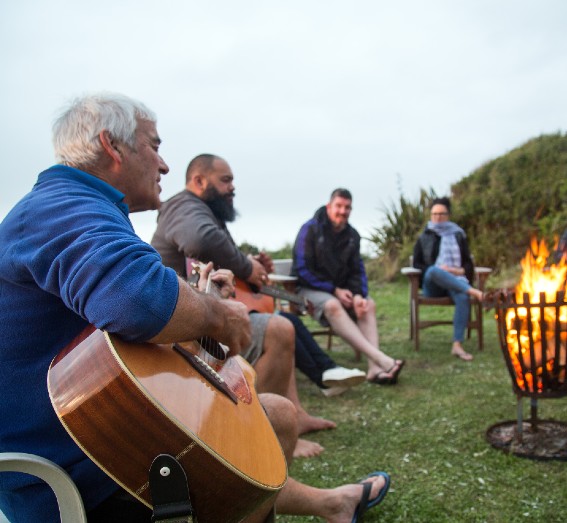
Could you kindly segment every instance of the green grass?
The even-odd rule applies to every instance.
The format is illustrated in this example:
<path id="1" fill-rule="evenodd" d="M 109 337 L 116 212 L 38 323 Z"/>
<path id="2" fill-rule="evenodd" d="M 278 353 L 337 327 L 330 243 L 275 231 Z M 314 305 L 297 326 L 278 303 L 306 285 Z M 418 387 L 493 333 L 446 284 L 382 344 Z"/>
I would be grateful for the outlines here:
<path id="1" fill-rule="evenodd" d="M 395 282 L 373 288 L 372 295 L 377 301 L 381 348 L 389 354 L 407 361 L 397 386 L 361 385 L 338 397 L 324 398 L 313 384 L 298 372 L 298 386 L 302 402 L 310 413 L 335 420 L 338 424 L 337 430 L 308 434 L 304 436 L 322 444 L 326 450 L 321 456 L 309 459 L 298 459 L 290 466 L 290 474 L 299 480 L 318 487 L 331 487 L 358 480 L 375 470 L 385 470 L 392 475 L 392 489 L 382 504 L 365 515 L 365 522 L 523 522 L 532 521 L 559 522 L 567 519 L 567 463 L 559 461 L 538 461 L 509 455 L 492 447 L 486 442 L 485 433 L 490 425 L 516 418 L 516 400 L 497 340 L 495 320 L 491 312 L 485 313 L 485 351 L 478 353 L 475 334 L 464 344 L 476 357 L 470 364 L 450 356 L 451 326 L 440 326 L 421 331 L 421 351 L 415 352 L 409 337 L 409 312 L 407 282 Z M 567 398 L 539 400 L 539 418 L 567 421 Z M 353 351 L 336 341 L 331 356 L 343 366 L 365 368 L 366 362 L 355 362 Z M 286 522 L 319 521 L 312 517 L 279 516 L 278 521 Z M 444 308 L 442 313 L 451 316 L 451 308 Z M 529 401 L 524 401 L 527 419 Z"/>

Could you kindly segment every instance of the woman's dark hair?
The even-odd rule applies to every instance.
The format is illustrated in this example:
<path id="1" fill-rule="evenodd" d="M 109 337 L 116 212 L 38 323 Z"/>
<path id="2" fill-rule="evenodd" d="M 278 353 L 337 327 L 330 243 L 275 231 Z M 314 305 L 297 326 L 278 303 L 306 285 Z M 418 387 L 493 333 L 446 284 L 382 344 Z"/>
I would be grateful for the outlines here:
<path id="1" fill-rule="evenodd" d="M 432 200 L 430 207 L 430 209 L 435 205 L 439 204 L 444 206 L 446 207 L 448 212 L 451 213 L 451 203 L 449 198 L 447 197 L 439 197 L 441 198 L 436 198 Z"/>

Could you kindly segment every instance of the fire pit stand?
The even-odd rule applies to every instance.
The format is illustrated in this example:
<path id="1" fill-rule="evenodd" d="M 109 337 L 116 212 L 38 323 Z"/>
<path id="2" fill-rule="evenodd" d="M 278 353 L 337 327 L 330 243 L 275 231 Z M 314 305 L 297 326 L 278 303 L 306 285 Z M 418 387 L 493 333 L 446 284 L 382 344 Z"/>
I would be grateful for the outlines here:
<path id="1" fill-rule="evenodd" d="M 556 459 L 567 460 L 567 424 L 553 420 L 542 420 L 538 418 L 538 398 L 559 398 L 567 395 L 566 361 L 567 357 L 567 304 L 564 291 L 557 292 L 555 301 L 547 301 L 544 293 L 540 293 L 538 303 L 531 303 L 528 293 L 523 294 L 523 301 L 518 303 L 514 294 L 507 291 L 500 291 L 492 300 L 495 306 L 498 331 L 501 349 L 512 381 L 512 385 L 517 397 L 517 420 L 499 423 L 490 427 L 486 432 L 487 441 L 496 448 L 513 453 L 519 456 L 540 459 Z M 530 398 L 530 419 L 524 422 L 523 409 L 523 400 L 526 396 Z"/>

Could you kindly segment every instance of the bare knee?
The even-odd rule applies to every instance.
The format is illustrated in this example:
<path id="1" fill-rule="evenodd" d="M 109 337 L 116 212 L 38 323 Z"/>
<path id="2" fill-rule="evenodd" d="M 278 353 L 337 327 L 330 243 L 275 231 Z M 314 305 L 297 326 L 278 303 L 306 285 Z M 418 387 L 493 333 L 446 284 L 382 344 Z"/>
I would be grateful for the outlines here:
<path id="1" fill-rule="evenodd" d="M 376 306 L 375 302 L 372 298 L 368 297 L 367 296 L 367 300 L 368 308 L 366 314 L 370 316 L 374 316 L 375 318 L 376 312 Z"/>
<path id="2" fill-rule="evenodd" d="M 324 314 L 327 319 L 335 317 L 345 313 L 344 307 L 342 305 L 339 300 L 333 297 L 325 302 L 324 309 Z"/>
<path id="3" fill-rule="evenodd" d="M 370 309 L 375 312 L 376 310 L 376 306 L 375 302 L 372 298 L 368 297 L 367 299 L 368 305 Z"/>
<path id="4" fill-rule="evenodd" d="M 265 337 L 265 348 L 269 350 L 272 347 L 277 347 L 278 353 L 281 357 L 285 352 L 292 356 L 295 354 L 295 329 L 292 323 L 287 319 L 282 316 L 277 315 L 273 315 L 268 322 Z"/>

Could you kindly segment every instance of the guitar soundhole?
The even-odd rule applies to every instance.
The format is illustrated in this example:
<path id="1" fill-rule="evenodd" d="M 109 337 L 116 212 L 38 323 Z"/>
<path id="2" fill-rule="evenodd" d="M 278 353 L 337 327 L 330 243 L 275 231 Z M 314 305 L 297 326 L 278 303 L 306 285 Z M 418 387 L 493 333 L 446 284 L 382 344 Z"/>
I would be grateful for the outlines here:
<path id="1" fill-rule="evenodd" d="M 216 341 L 210 338 L 206 337 L 200 337 L 198 341 L 202 349 L 208 353 L 211 356 L 223 363 L 227 358 L 227 351 Z"/>

